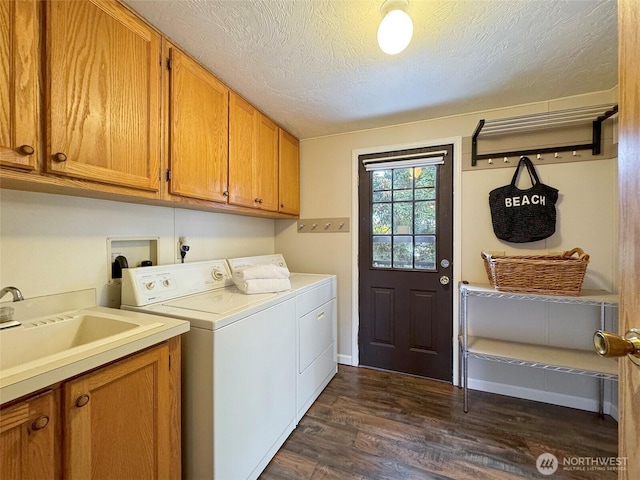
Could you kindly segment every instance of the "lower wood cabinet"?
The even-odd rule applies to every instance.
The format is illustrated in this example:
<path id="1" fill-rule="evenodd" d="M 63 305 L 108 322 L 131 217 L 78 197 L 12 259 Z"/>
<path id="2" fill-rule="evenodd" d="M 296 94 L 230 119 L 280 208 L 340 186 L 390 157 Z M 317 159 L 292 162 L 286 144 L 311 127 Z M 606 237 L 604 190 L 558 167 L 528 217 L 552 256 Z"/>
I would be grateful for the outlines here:
<path id="1" fill-rule="evenodd" d="M 49 390 L 12 406 L 0 410 L 0 472 L 3 480 L 24 479 L 34 479 L 43 480 L 60 478 L 59 474 L 61 465 L 59 447 L 60 443 L 58 390 Z"/>
<path id="2" fill-rule="evenodd" d="M 55 388 L 0 410 L 0 424 L 1 470 L 3 480 L 24 479 L 97 479 L 132 478 L 161 479 L 179 479 L 181 475 L 180 380 L 180 339 L 177 337 L 159 345 L 63 383 Z"/>

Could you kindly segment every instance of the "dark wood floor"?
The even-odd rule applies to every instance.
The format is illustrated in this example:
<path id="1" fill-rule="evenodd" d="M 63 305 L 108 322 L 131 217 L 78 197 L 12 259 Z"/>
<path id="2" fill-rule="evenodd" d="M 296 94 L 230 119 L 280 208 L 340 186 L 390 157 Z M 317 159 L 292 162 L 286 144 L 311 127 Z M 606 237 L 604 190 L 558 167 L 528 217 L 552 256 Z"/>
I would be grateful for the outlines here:
<path id="1" fill-rule="evenodd" d="M 615 471 L 571 471 L 562 466 L 551 476 L 541 476 L 536 467 L 536 459 L 544 452 L 552 453 L 562 462 L 564 457 L 617 457 L 617 423 L 610 417 L 600 418 L 598 414 L 470 390 L 470 410 L 466 415 L 462 410 L 462 391 L 451 385 L 404 375 L 340 365 L 338 373 L 305 416 L 261 476 L 261 480 L 314 479 L 456 479 L 480 479 L 559 478 L 605 480 L 618 478 Z"/>

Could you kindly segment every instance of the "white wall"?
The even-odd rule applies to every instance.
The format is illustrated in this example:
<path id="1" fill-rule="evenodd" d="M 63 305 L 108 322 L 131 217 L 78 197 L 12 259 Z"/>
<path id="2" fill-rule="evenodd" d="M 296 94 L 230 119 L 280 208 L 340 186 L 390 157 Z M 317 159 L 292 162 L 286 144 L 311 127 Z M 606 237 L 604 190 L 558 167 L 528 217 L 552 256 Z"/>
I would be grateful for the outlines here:
<path id="1" fill-rule="evenodd" d="M 356 150 L 456 137 L 470 137 L 480 119 L 499 118 L 616 101 L 616 90 L 507 108 L 306 140 L 301 141 L 301 217 L 352 217 L 355 185 L 352 152 Z M 558 205 L 558 232 L 547 240 L 525 245 L 525 249 L 537 252 L 567 250 L 579 246 L 592 256 L 584 287 L 614 289 L 617 256 L 616 225 L 617 211 L 616 160 L 591 161 L 540 166 L 539 173 L 542 181 L 559 189 L 561 196 Z M 357 322 L 357 297 L 354 293 L 357 271 L 352 246 L 357 238 L 357 218 L 351 218 L 351 232 L 347 234 L 299 234 L 293 221 L 280 220 L 276 222 L 276 250 L 283 253 L 294 269 L 319 273 L 329 272 L 338 274 L 339 358 L 343 363 L 351 363 L 354 356 L 354 326 Z M 496 239 L 492 231 L 488 203 L 488 193 L 492 189 L 510 182 L 514 169 L 463 171 L 461 181 L 463 191 L 454 193 L 461 196 L 461 212 L 457 212 L 462 256 L 453 260 L 461 263 L 462 278 L 454 278 L 455 283 L 463 279 L 473 282 L 487 283 L 480 255 L 481 250 L 495 250 L 521 254 L 523 250 Z M 493 381 L 494 376 L 488 374 L 495 366 L 475 366 L 474 375 L 481 380 Z M 576 395 L 582 395 L 585 389 L 577 388 Z M 591 383 L 586 389 L 590 395 L 593 389 Z M 555 388 L 551 381 L 544 388 Z M 523 375 L 515 372 L 514 378 Z"/>
<path id="2" fill-rule="evenodd" d="M 13 285 L 21 289 L 26 298 L 89 288 L 96 288 L 98 305 L 119 307 L 119 295 L 107 284 L 110 268 L 107 259 L 107 238 L 158 237 L 158 264 L 177 263 L 177 244 L 179 236 L 188 236 L 191 247 L 185 261 L 194 261 L 274 253 L 274 220 L 214 213 L 28 192 L 4 190 L 0 192 L 0 286 Z"/>

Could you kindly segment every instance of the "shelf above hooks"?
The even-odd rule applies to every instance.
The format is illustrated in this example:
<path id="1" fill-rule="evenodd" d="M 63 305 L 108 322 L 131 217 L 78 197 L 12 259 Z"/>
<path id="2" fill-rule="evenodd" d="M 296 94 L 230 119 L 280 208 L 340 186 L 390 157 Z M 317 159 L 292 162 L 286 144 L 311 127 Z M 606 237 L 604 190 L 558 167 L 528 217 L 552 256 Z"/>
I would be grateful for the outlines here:
<path id="1" fill-rule="evenodd" d="M 471 165 L 475 167 L 478 160 L 489 160 L 491 164 L 496 159 L 517 156 L 574 151 L 589 149 L 593 155 L 600 155 L 602 146 L 602 122 L 619 112 L 617 104 L 608 104 L 585 107 L 491 120 L 480 120 L 472 137 L 472 148 Z M 583 126 L 592 125 L 592 139 L 591 143 L 576 144 L 530 149 L 502 151 L 478 154 L 478 141 L 483 138 L 525 133 L 530 131 L 555 129 L 572 126 Z"/>

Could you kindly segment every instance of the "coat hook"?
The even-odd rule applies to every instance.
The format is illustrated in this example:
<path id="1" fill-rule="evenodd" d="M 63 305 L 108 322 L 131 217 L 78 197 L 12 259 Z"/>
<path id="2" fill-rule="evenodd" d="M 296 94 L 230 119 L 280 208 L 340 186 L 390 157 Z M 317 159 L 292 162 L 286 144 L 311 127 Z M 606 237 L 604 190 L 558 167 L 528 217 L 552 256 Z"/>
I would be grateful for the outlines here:
<path id="1" fill-rule="evenodd" d="M 542 156 L 540 155 L 542 154 L 537 154 L 536 159 L 539 160 L 543 160 Z"/>
<path id="2" fill-rule="evenodd" d="M 298 226 L 299 230 L 300 230 L 304 229 L 305 225 L 306 224 L 301 224 Z"/>
<path id="3" fill-rule="evenodd" d="M 331 224 L 330 222 L 328 223 L 326 223 L 324 227 L 325 230 L 329 228 Z"/>
<path id="4" fill-rule="evenodd" d="M 488 164 L 493 164 L 493 160 L 494 159 L 490 158 L 489 157 Z"/>
<path id="5" fill-rule="evenodd" d="M 317 223 L 313 223 L 311 229 L 313 229 L 317 228 L 318 224 Z"/>
<path id="6" fill-rule="evenodd" d="M 577 155 L 577 151 L 574 150 L 572 153 L 572 154 L 575 158 Z"/>
<path id="7" fill-rule="evenodd" d="M 343 222 L 342 221 L 339 225 L 339 229 L 342 229 L 344 227 L 345 223 Z"/>
<path id="8" fill-rule="evenodd" d="M 508 157 L 504 157 L 503 162 L 505 163 L 509 163 L 509 161 Z"/>
<path id="9" fill-rule="evenodd" d="M 558 159 L 559 158 L 561 157 L 559 156 L 558 152 L 555 152 L 554 154 L 554 158 Z"/>

